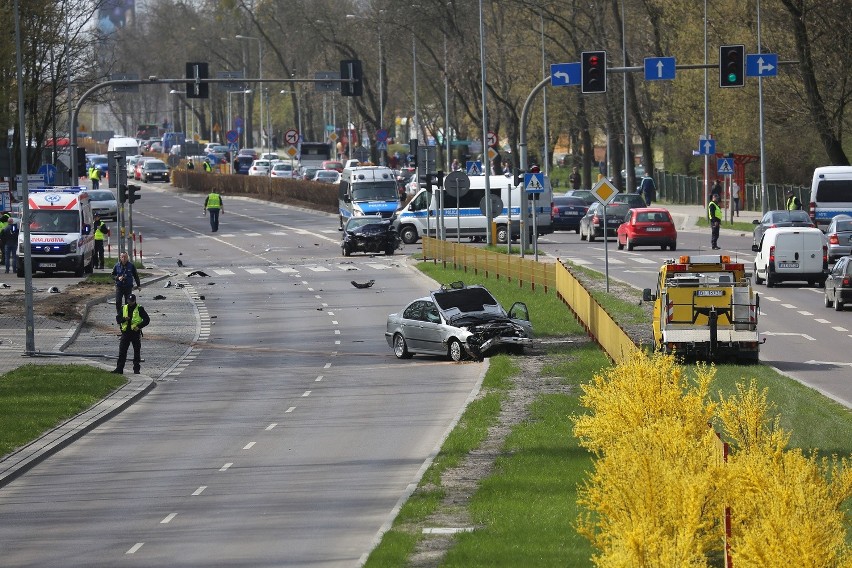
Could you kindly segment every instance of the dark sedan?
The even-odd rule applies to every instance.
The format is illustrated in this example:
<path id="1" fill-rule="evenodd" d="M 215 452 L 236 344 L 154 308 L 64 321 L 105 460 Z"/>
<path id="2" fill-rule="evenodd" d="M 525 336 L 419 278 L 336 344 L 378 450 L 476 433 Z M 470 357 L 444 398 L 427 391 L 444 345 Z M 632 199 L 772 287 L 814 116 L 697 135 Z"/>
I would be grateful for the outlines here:
<path id="1" fill-rule="evenodd" d="M 590 206 L 585 216 L 581 219 L 579 232 L 581 240 L 587 240 L 592 243 L 597 237 L 604 237 L 604 207 L 599 201 Z M 627 203 L 612 203 L 606 207 L 606 236 L 617 236 L 617 230 L 620 225 L 624 223 L 630 207 Z"/>
<path id="2" fill-rule="evenodd" d="M 587 211 L 589 207 L 584 200 L 578 197 L 553 196 L 553 202 L 552 214 L 552 230 L 572 230 L 579 234 L 580 230 L 580 221 Z"/>
<path id="3" fill-rule="evenodd" d="M 826 231 L 826 236 L 828 243 L 828 261 L 833 262 L 837 259 L 844 256 L 852 255 L 852 217 L 845 215 L 837 215 L 832 220 Z"/>
<path id="4" fill-rule="evenodd" d="M 852 302 L 852 256 L 844 256 L 837 261 L 828 274 L 824 288 L 824 304 L 827 308 L 833 306 L 836 311 L 842 311 L 845 305 Z"/>
<path id="5" fill-rule="evenodd" d="M 753 244 L 758 246 L 766 229 L 780 227 L 812 227 L 816 226 L 812 222 L 807 212 L 802 210 L 773 210 L 765 213 L 760 221 L 754 220 L 755 227 L 753 233 Z"/>
<path id="6" fill-rule="evenodd" d="M 581 199 L 589 206 L 597 201 L 596 197 L 592 194 L 591 190 L 577 189 L 579 190 L 571 190 L 567 191 L 564 195 L 566 197 L 576 197 Z"/>
<path id="7" fill-rule="evenodd" d="M 363 216 L 359 217 L 351 217 L 344 227 L 341 244 L 342 254 L 348 256 L 355 252 L 362 252 L 370 254 L 378 254 L 393 255 L 395 250 L 401 246 L 401 240 L 393 224 L 390 219 L 385 219 L 379 216 Z"/>

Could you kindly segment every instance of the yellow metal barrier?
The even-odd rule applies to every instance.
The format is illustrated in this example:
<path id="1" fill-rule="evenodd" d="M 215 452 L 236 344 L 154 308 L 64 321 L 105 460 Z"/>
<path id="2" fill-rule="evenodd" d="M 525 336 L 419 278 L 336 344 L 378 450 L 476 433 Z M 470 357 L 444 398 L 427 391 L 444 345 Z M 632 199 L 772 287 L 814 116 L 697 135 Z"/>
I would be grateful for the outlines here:
<path id="1" fill-rule="evenodd" d="M 518 282 L 520 286 L 528 285 L 534 290 L 537 286 L 547 292 L 554 290 L 595 340 L 615 363 L 620 363 L 633 356 L 638 348 L 629 336 L 583 286 L 581 282 L 560 262 L 543 262 L 485 250 L 476 247 L 425 237 L 422 241 L 424 258 L 458 270 L 471 271 L 475 274 L 483 273 L 486 278 L 505 278 L 510 282 Z"/>

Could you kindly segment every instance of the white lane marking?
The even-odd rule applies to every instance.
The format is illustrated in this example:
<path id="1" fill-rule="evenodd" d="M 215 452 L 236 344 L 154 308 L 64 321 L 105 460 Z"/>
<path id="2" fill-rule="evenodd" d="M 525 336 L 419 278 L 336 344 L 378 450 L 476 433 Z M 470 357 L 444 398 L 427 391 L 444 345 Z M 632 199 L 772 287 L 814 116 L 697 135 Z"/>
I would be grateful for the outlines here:
<path id="1" fill-rule="evenodd" d="M 207 487 L 208 486 L 200 486 L 196 491 L 192 493 L 193 496 L 197 496 L 201 494 Z"/>
<path id="2" fill-rule="evenodd" d="M 390 265 L 375 263 L 365 263 L 370 267 L 378 270 L 382 270 L 391 268 L 391 266 Z"/>
<path id="3" fill-rule="evenodd" d="M 307 266 L 308 269 L 315 272 L 321 272 L 330 271 L 330 269 L 326 267 L 318 266 Z"/>
<path id="4" fill-rule="evenodd" d="M 268 273 L 264 270 L 259 268 L 248 268 L 244 269 L 249 273 L 258 275 L 260 274 L 264 274 Z"/>
<path id="5" fill-rule="evenodd" d="M 243 447 L 242 449 L 245 450 L 251 449 L 256 443 L 256 442 L 252 441 L 254 442 L 250 442 Z"/>
<path id="6" fill-rule="evenodd" d="M 296 408 L 295 406 L 290 406 L 285 412 L 285 413 L 289 413 L 293 412 Z"/>
<path id="7" fill-rule="evenodd" d="M 832 323 L 828 320 L 823 319 L 819 318 L 817 318 L 813 321 L 824 324 L 829 324 Z"/>
<path id="8" fill-rule="evenodd" d="M 844 366 L 848 366 L 852 367 L 852 363 L 848 362 L 837 362 L 827 361 L 809 360 L 804 362 L 807 364 L 818 365 L 831 365 Z"/>
<path id="9" fill-rule="evenodd" d="M 214 269 L 213 271 L 218 275 L 223 275 L 221 276 L 230 275 L 234 275 L 234 272 L 228 269 Z"/>
<path id="10" fill-rule="evenodd" d="M 269 431 L 273 429 L 277 426 L 277 423 L 271 423 L 264 429 L 267 431 Z"/>
<path id="11" fill-rule="evenodd" d="M 658 260 L 641 257 L 636 257 L 638 258 L 632 258 L 631 260 L 638 263 L 645 264 L 660 264 L 660 261 Z"/>
<path id="12" fill-rule="evenodd" d="M 802 311 L 798 311 L 798 313 L 804 316 L 811 316 L 814 314 L 812 313 L 807 311 L 801 310 Z"/>
<path id="13" fill-rule="evenodd" d="M 145 543 L 140 542 L 138 543 L 137 543 L 129 549 L 126 553 L 127 554 L 133 554 L 137 552 L 144 544 Z"/>
<path id="14" fill-rule="evenodd" d="M 338 340 L 336 340 L 335 343 L 335 345 L 339 345 L 342 343 Z"/>
<path id="15" fill-rule="evenodd" d="M 815 341 L 816 339 L 806 334 L 801 333 L 783 332 L 770 332 L 766 331 L 764 332 L 759 332 L 763 335 L 770 336 L 799 336 L 811 341 Z"/>
<path id="16" fill-rule="evenodd" d="M 762 296 L 762 298 L 768 301 L 771 301 L 775 302 L 780 301 L 778 298 L 770 296 Z"/>
<path id="17" fill-rule="evenodd" d="M 334 330 L 334 334 L 336 335 L 340 335 L 340 330 Z"/>
<path id="18" fill-rule="evenodd" d="M 323 368 L 326 369 L 330 368 L 332 364 L 333 363 L 326 363 Z"/>
<path id="19" fill-rule="evenodd" d="M 839 332 L 844 332 L 848 331 L 846 328 L 838 326 L 833 326 L 832 329 Z"/>
<path id="20" fill-rule="evenodd" d="M 339 325 L 338 322 L 339 321 L 333 320 L 330 322 L 334 325 Z"/>
<path id="21" fill-rule="evenodd" d="M 233 464 L 233 462 L 227 462 L 229 463 L 225 463 L 219 470 L 221 472 L 227 471 Z"/>
<path id="22" fill-rule="evenodd" d="M 262 236 L 262 233 L 245 233 L 243 236 L 253 237 L 256 236 Z"/>
<path id="23" fill-rule="evenodd" d="M 336 315 L 333 313 L 335 312 L 330 311 L 329 312 L 328 310 L 327 315 L 332 316 Z"/>
<path id="24" fill-rule="evenodd" d="M 327 308 L 328 306 L 328 304 L 327 303 L 323 303 L 321 304 L 322 306 Z"/>
<path id="25" fill-rule="evenodd" d="M 790 309 L 796 309 L 796 306 L 795 306 L 791 304 L 781 304 L 781 306 Z"/>
<path id="26" fill-rule="evenodd" d="M 294 273 L 299 272 L 295 269 L 290 267 L 275 267 L 275 269 L 283 273 Z"/>
<path id="27" fill-rule="evenodd" d="M 308 397 L 311 393 L 313 391 L 307 390 L 309 391 L 306 391 L 300 396 L 304 397 Z"/>
<path id="28" fill-rule="evenodd" d="M 320 382 L 324 378 L 323 375 L 319 375 L 315 380 L 315 382 Z"/>
<path id="29" fill-rule="evenodd" d="M 610 265 L 615 264 L 625 264 L 625 262 L 621 260 L 615 259 L 611 257 L 609 259 L 609 263 Z M 598 260 L 602 263 L 606 262 L 606 258 L 604 257 L 599 257 Z"/>
<path id="30" fill-rule="evenodd" d="M 303 285 L 307 286 L 309 283 L 306 281 L 302 280 L 301 283 Z"/>
<path id="31" fill-rule="evenodd" d="M 311 292 L 315 291 L 314 290 L 314 288 L 312 287 L 308 287 L 307 290 Z M 315 295 L 315 298 L 320 299 L 321 297 L 322 296 Z"/>
<path id="32" fill-rule="evenodd" d="M 287 233 L 285 232 L 272 232 L 269 234 L 276 236 L 287 236 Z"/>
<path id="33" fill-rule="evenodd" d="M 172 513 L 168 515 L 164 518 L 164 519 L 160 521 L 160 524 L 167 524 L 177 516 L 177 513 Z"/>

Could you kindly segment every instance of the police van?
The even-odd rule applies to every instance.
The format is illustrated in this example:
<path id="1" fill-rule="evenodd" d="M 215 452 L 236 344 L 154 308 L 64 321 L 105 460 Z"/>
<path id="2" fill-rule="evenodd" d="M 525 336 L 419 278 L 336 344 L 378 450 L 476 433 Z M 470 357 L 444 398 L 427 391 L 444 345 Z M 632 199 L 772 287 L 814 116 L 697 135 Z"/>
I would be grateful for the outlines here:
<path id="1" fill-rule="evenodd" d="M 815 225 L 825 231 L 835 216 L 841 214 L 852 215 L 852 166 L 827 166 L 816 168 L 813 175 L 809 207 L 809 214 Z"/>
<path id="2" fill-rule="evenodd" d="M 442 234 L 449 238 L 469 238 L 473 240 L 486 238 L 489 230 L 485 214 L 485 176 L 471 176 L 469 190 L 453 191 L 451 187 L 440 196 L 438 192 L 429 193 L 427 189 L 421 189 L 397 215 L 397 227 L 401 238 L 405 244 L 413 244 L 424 235 L 435 236 L 437 224 L 442 223 Z M 491 175 L 489 179 L 489 186 L 492 197 L 492 205 L 499 201 L 502 205 L 499 211 L 492 209 L 493 220 L 496 225 L 496 241 L 506 244 L 510 225 L 513 239 L 519 236 L 522 208 L 526 207 L 527 213 L 525 221 L 527 233 L 532 234 L 534 213 L 537 232 L 541 235 L 552 233 L 552 189 L 549 177 L 543 176 L 543 191 L 534 199 L 529 199 L 522 183 L 514 187 L 513 178 L 502 175 Z M 439 210 L 444 211 L 439 222 Z M 443 205 L 439 202 L 443 196 Z"/>
<path id="3" fill-rule="evenodd" d="M 400 199 L 396 181 L 393 171 L 389 168 L 381 166 L 358 166 L 343 169 L 338 187 L 339 199 L 339 211 L 340 231 L 349 218 L 355 216 L 378 215 L 384 218 L 391 218 L 400 207 Z"/>
<path id="4" fill-rule="evenodd" d="M 94 237 L 92 229 L 93 216 L 87 188 L 80 186 L 74 187 L 56 187 L 29 189 L 28 194 L 30 245 L 32 263 L 32 271 L 55 272 L 73 272 L 77 277 L 94 271 Z M 24 277 L 24 263 L 25 245 L 23 228 L 19 233 L 17 252 L 18 260 L 18 277 Z"/>

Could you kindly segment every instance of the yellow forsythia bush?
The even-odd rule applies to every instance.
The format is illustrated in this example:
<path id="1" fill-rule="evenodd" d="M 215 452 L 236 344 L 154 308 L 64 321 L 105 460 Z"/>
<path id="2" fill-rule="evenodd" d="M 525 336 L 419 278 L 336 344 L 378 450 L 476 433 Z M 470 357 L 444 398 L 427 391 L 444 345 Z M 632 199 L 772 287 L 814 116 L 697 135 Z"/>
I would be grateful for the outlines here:
<path id="1" fill-rule="evenodd" d="M 595 457 L 593 467 L 579 493 L 580 514 L 577 527 L 599 552 L 592 558 L 596 565 L 608 567 L 688 567 L 709 566 L 712 557 L 718 566 L 724 550 L 724 507 L 732 510 L 733 528 L 729 545 L 734 568 L 779 566 L 852 568 L 852 554 L 845 545 L 846 521 L 840 505 L 852 494 L 852 469 L 846 459 L 827 460 L 785 448 L 790 436 L 780 429 L 763 392 L 758 392 L 754 385 L 739 385 L 737 394 L 714 403 L 708 394 L 715 368 L 699 364 L 691 380 L 672 356 L 637 354 L 633 360 L 594 377 L 583 389 L 581 400 L 590 413 L 574 417 L 574 434 Z M 727 465 L 721 459 L 721 449 L 710 423 L 718 423 L 732 450 Z"/>

